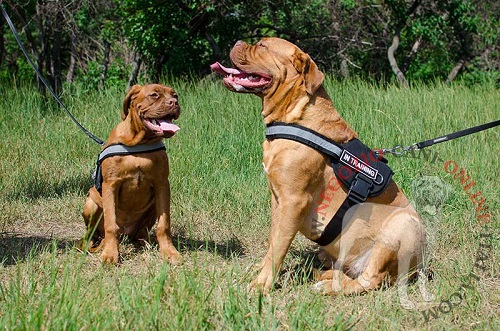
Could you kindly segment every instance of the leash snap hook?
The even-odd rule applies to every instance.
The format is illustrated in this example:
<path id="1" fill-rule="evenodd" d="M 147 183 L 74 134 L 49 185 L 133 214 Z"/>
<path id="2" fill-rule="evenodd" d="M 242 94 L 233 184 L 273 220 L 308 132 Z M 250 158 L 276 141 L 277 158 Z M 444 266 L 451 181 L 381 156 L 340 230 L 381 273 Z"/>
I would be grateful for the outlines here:
<path id="1" fill-rule="evenodd" d="M 385 154 L 391 154 L 397 156 L 402 156 L 408 152 L 419 150 L 418 144 L 414 144 L 404 147 L 402 145 L 398 145 L 392 148 L 388 149 L 382 149 L 382 152 Z"/>
<path id="2" fill-rule="evenodd" d="M 389 149 L 383 149 L 384 154 L 391 154 L 396 156 L 400 156 L 404 154 L 404 149 L 402 145 L 398 145 L 394 147 Z"/>
<path id="3" fill-rule="evenodd" d="M 416 143 L 414 144 L 413 144 L 403 148 L 403 151 L 404 153 L 411 152 L 419 150 L 418 144 Z"/>

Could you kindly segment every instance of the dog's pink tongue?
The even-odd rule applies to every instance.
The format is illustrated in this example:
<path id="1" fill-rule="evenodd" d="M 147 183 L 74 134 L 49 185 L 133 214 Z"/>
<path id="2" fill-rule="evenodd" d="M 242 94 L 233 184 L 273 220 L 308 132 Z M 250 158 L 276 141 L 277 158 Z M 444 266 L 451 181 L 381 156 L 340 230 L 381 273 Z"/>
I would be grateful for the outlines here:
<path id="1" fill-rule="evenodd" d="M 234 74 L 235 75 L 242 74 L 242 72 L 240 70 L 233 68 L 224 67 L 223 65 L 218 62 L 216 62 L 211 65 L 210 66 L 211 69 L 219 74 L 224 75 Z"/>
<path id="2" fill-rule="evenodd" d="M 177 131 L 181 129 L 176 125 L 169 121 L 165 121 L 161 120 L 160 123 L 161 130 L 164 131 L 169 132 L 173 134 L 177 132 Z"/>

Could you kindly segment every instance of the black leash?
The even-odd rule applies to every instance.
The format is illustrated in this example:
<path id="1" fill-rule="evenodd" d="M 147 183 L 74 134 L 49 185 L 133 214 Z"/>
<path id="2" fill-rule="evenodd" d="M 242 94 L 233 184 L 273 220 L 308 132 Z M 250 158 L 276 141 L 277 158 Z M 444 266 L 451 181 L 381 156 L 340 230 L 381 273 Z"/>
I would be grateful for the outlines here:
<path id="1" fill-rule="evenodd" d="M 8 15 L 0 3 L 0 9 L 12 32 L 16 40 L 22 51 L 29 63 L 36 73 L 38 77 L 42 82 L 54 98 L 58 103 L 65 111 L 75 124 L 89 137 L 99 144 L 104 146 L 104 141 L 103 141 L 91 133 L 81 125 L 66 107 L 55 93 L 31 60 L 26 50 L 19 37 L 18 33 Z"/>
<path id="2" fill-rule="evenodd" d="M 406 152 L 419 150 L 433 145 L 439 143 L 451 140 L 468 135 L 482 131 L 500 125 L 500 120 L 496 120 L 491 122 L 480 125 L 459 131 L 433 139 L 427 140 L 420 142 L 404 147 L 400 145 L 394 147 L 390 149 L 380 149 L 382 155 L 388 154 L 392 154 L 398 156 L 405 154 Z"/>

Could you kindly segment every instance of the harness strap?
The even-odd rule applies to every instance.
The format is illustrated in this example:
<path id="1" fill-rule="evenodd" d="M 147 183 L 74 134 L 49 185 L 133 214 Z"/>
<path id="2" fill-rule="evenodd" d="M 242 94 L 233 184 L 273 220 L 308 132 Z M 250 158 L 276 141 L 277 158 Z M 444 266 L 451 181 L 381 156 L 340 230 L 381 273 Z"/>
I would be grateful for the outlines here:
<path id="1" fill-rule="evenodd" d="M 293 124 L 287 124 L 278 122 L 269 124 L 266 129 L 266 138 L 275 139 L 280 138 L 298 141 L 315 149 L 323 153 L 336 158 L 339 159 L 342 153 L 343 148 L 327 138 L 308 128 Z"/>
<path id="2" fill-rule="evenodd" d="M 159 142 L 151 144 L 142 144 L 133 146 L 129 146 L 121 144 L 116 144 L 110 145 L 100 152 L 98 158 L 98 163 L 102 163 L 103 160 L 109 157 L 117 155 L 127 155 L 147 152 L 151 152 L 159 150 L 166 150 L 165 146 L 161 140 Z"/>
<path id="3" fill-rule="evenodd" d="M 331 243 L 342 231 L 345 225 L 343 221 L 344 216 L 349 208 L 357 204 L 365 202 L 369 196 L 376 196 L 385 190 L 393 174 L 391 169 L 384 163 L 388 162 L 382 158 L 372 158 L 370 161 L 369 155 L 372 151 L 356 138 L 344 144 L 338 144 L 326 137 L 308 128 L 296 124 L 280 123 L 272 123 L 267 126 L 266 131 L 266 138 L 271 139 L 287 139 L 299 142 L 315 149 L 322 153 L 326 154 L 332 158 L 332 166 L 337 176 L 343 184 L 349 188 L 348 195 L 328 224 L 319 238 L 314 241 L 320 245 L 325 246 Z"/>
<path id="4" fill-rule="evenodd" d="M 322 246 L 326 246 L 331 243 L 334 239 L 338 237 L 344 228 L 347 222 L 343 223 L 343 218 L 346 213 L 350 208 L 357 203 L 347 197 L 337 211 L 325 228 L 323 232 L 320 237 L 313 241 Z"/>
<path id="5" fill-rule="evenodd" d="M 117 144 L 109 145 L 99 153 L 97 161 L 95 170 L 92 176 L 94 183 L 94 185 L 100 194 L 102 190 L 102 183 L 103 179 L 102 175 L 101 166 L 102 163 L 106 158 L 118 155 L 129 155 L 162 150 L 166 150 L 166 148 L 162 141 L 156 143 L 150 144 L 144 144 L 132 146 L 128 146 L 121 144 Z"/>

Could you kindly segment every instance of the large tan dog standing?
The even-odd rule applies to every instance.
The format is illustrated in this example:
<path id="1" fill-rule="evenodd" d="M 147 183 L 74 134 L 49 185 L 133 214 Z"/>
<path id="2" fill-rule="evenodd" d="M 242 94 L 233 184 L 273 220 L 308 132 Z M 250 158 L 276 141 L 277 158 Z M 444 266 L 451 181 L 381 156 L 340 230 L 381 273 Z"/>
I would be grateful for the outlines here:
<path id="1" fill-rule="evenodd" d="M 135 241 L 148 240 L 150 230 L 158 220 L 157 237 L 161 256 L 175 264 L 179 263 L 182 257 L 172 243 L 170 227 L 170 194 L 168 158 L 164 148 L 130 155 L 116 155 L 105 158 L 101 163 L 102 183 L 102 194 L 93 186 L 89 191 L 87 200 L 84 207 L 83 216 L 91 239 L 82 241 L 92 252 L 102 248 L 101 258 L 103 262 L 117 263 L 119 258 L 119 236 L 125 234 Z M 179 117 L 180 111 L 177 94 L 172 88 L 157 84 L 143 86 L 135 85 L 129 90 L 123 102 L 122 121 L 112 130 L 104 148 L 115 145 L 123 145 L 133 148 L 158 145 L 165 138 L 170 138 L 180 128 L 171 122 Z"/>
<path id="2" fill-rule="evenodd" d="M 391 285 L 399 278 L 405 280 L 420 267 L 425 240 L 425 232 L 421 220 L 397 185 L 391 180 L 386 190 L 381 194 L 352 209 L 346 214 L 348 225 L 334 241 L 322 248 L 332 259 L 333 269 L 324 273 L 314 288 L 320 292 L 330 294 L 340 293 L 355 294 L 379 288 L 385 280 Z M 276 122 L 295 123 L 313 130 L 338 143 L 344 143 L 358 136 L 335 109 L 322 84 L 324 76 L 310 57 L 290 42 L 277 38 L 264 38 L 253 46 L 239 40 L 230 52 L 230 58 L 235 68 L 227 68 L 218 63 L 211 65 L 212 70 L 224 76 L 224 84 L 231 91 L 254 94 L 262 98 L 262 115 L 266 125 Z M 312 148 L 298 142 L 284 139 L 266 139 L 263 144 L 263 163 L 272 195 L 272 216 L 268 251 L 260 265 L 260 274 L 249 286 L 267 292 L 272 287 L 275 277 L 294 238 L 298 231 L 311 240 L 317 239 L 328 222 L 347 196 L 347 190 L 337 179 L 330 164 L 329 157 Z"/>

